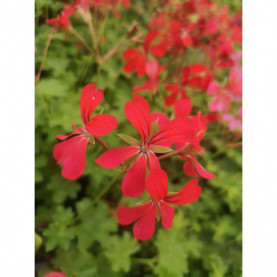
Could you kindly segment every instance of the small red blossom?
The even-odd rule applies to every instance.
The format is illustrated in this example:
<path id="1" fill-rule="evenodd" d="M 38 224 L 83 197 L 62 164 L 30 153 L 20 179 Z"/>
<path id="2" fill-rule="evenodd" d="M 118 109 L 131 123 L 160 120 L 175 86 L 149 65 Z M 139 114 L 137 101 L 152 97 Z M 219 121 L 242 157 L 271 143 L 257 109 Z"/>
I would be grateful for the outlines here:
<path id="1" fill-rule="evenodd" d="M 116 128 L 118 124 L 116 119 L 114 116 L 105 114 L 96 115 L 91 118 L 92 113 L 102 100 L 103 98 L 103 91 L 98 89 L 95 84 L 89 84 L 83 88 L 80 101 L 80 107 L 82 120 L 84 124 L 84 127 L 78 127 L 74 132 L 67 136 L 58 135 L 57 138 L 64 141 L 59 143 L 54 147 L 53 156 L 57 161 L 58 164 L 63 163 L 62 175 L 64 178 L 72 180 L 81 176 L 85 169 L 85 164 L 86 150 L 88 142 L 94 143 L 94 136 L 102 136 L 107 134 Z"/>
<path id="2" fill-rule="evenodd" d="M 136 87 L 133 88 L 133 92 L 134 94 L 138 93 L 142 91 L 156 91 L 158 88 L 158 80 L 159 74 L 167 67 L 165 66 L 160 66 L 157 61 L 153 59 L 153 60 L 148 61 L 146 64 L 146 73 L 149 78 L 149 81 L 145 81 L 143 85 Z"/>
<path id="3" fill-rule="evenodd" d="M 153 46 L 151 46 L 152 42 L 159 36 L 160 32 L 157 30 L 150 30 L 146 37 L 145 38 L 143 46 L 143 50 L 138 50 L 133 48 L 129 48 L 124 51 L 122 57 L 123 60 L 127 60 L 127 62 L 124 66 L 123 68 L 126 73 L 130 73 L 134 71 L 136 71 L 138 76 L 140 77 L 144 76 L 145 72 L 147 73 L 147 56 L 149 52 L 150 52 L 156 56 L 156 57 L 160 57 L 164 55 L 167 49 L 165 45 L 161 43 L 161 42 Z"/>
<path id="4" fill-rule="evenodd" d="M 70 22 L 69 17 L 74 11 L 75 10 L 75 6 L 70 6 L 72 7 L 65 7 L 62 12 L 62 13 L 59 17 L 55 18 L 48 19 L 45 21 L 47 25 L 48 24 L 53 26 L 57 29 L 61 29 L 66 28 L 70 26 Z"/>
<path id="5" fill-rule="evenodd" d="M 122 191 L 124 196 L 137 197 L 143 193 L 145 186 L 145 179 L 147 167 L 150 171 L 161 167 L 156 153 L 165 153 L 162 151 L 170 151 L 171 149 L 164 148 L 165 143 L 174 142 L 189 142 L 197 148 L 199 149 L 198 141 L 195 134 L 194 126 L 190 120 L 183 118 L 177 118 L 170 121 L 158 131 L 155 124 L 151 124 L 152 118 L 148 102 L 142 97 L 137 95 L 133 97 L 132 101 L 126 103 L 124 109 L 126 117 L 137 130 L 141 137 L 141 141 L 131 138 L 131 144 L 130 141 L 130 137 L 123 139 L 131 145 L 108 150 L 94 161 L 105 168 L 113 168 L 121 164 L 124 170 L 127 170 L 122 182 Z M 126 162 L 122 164 L 125 160 Z"/>
<path id="6" fill-rule="evenodd" d="M 174 208 L 170 206 L 171 204 L 176 205 L 182 205 L 192 203 L 198 199 L 202 191 L 201 187 L 198 184 L 198 180 L 194 179 L 189 181 L 178 193 L 172 194 L 168 194 L 168 181 L 166 172 L 160 169 L 155 169 L 149 173 L 146 182 L 146 190 L 150 195 L 151 197 L 148 202 L 140 206 L 134 207 L 122 207 L 118 209 L 117 216 L 120 224 L 125 225 L 129 225 L 136 221 L 133 227 L 133 233 L 136 239 L 143 240 L 148 240 L 154 235 L 156 218 L 161 219 L 161 223 L 164 228 L 168 229 L 172 227 L 172 223 L 175 213 Z"/>

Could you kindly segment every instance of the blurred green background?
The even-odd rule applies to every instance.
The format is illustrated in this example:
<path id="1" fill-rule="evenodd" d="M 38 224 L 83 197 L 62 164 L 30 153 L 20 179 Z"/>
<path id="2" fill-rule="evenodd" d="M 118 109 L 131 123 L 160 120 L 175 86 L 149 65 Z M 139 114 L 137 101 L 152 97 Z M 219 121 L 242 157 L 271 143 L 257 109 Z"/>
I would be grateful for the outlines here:
<path id="1" fill-rule="evenodd" d="M 124 205 L 134 205 L 147 194 L 137 199 L 122 198 L 120 179 L 95 205 L 93 202 L 116 173 L 117 169 L 109 170 L 98 166 L 94 161 L 103 151 L 100 145 L 88 145 L 85 173 L 78 180 L 70 181 L 62 178 L 60 174 L 61 169 L 52 157 L 53 148 L 57 142 L 56 135 L 72 133 L 72 124 L 82 125 L 79 107 L 79 101 L 82 88 L 87 84 L 94 83 L 104 91 L 104 100 L 97 108 L 96 113 L 104 108 L 106 113 L 114 115 L 118 120 L 119 124 L 118 128 L 103 138 L 112 148 L 125 145 L 115 134 L 123 133 L 137 137 L 136 131 L 126 118 L 123 111 L 125 102 L 132 98 L 132 87 L 142 81 L 133 74 L 126 75 L 122 68 L 121 51 L 100 66 L 96 64 L 93 56 L 84 48 L 79 49 L 78 41 L 73 37 L 58 31 L 53 36 L 43 68 L 41 78 L 35 89 L 35 141 L 36 237 L 36 275 L 40 277 L 53 270 L 60 270 L 69 277 L 114 276 L 151 276 L 176 277 L 183 276 L 202 277 L 241 276 L 242 266 L 242 170 L 241 149 L 229 148 L 227 143 L 233 139 L 233 135 L 216 123 L 211 124 L 202 143 L 207 152 L 198 159 L 209 171 L 217 175 L 215 179 L 209 180 L 199 179 L 203 190 L 199 200 L 193 204 L 175 207 L 176 212 L 172 229 L 164 230 L 158 222 L 155 234 L 150 240 L 142 242 L 135 240 L 132 234 L 132 226 L 119 226 L 115 214 L 118 207 Z M 136 20 L 140 32 L 147 33 L 146 24 L 154 13 L 159 1 L 153 1 L 154 9 L 147 11 L 145 1 L 138 1 L 145 12 L 138 13 L 132 9 L 122 9 L 120 20 L 111 14 L 107 21 L 100 47 L 101 53 L 105 53 L 118 42 L 132 21 Z M 63 2 L 51 0 L 35 0 L 35 53 L 36 73 L 40 65 L 44 49 L 51 27 L 45 24 L 45 19 L 57 16 L 63 8 Z M 169 177 L 169 191 L 178 191 L 189 179 L 182 171 L 183 161 L 174 157 L 161 162 Z M 71 17 L 71 23 L 87 42 L 91 44 L 89 30 L 84 22 L 79 18 Z M 200 109 L 205 115 L 208 111 L 204 93 L 191 97 L 194 105 L 193 115 Z M 234 10 L 241 9 L 241 1 L 215 1 L 227 4 Z M 159 101 L 154 101 L 150 111 L 159 111 L 161 107 Z"/>

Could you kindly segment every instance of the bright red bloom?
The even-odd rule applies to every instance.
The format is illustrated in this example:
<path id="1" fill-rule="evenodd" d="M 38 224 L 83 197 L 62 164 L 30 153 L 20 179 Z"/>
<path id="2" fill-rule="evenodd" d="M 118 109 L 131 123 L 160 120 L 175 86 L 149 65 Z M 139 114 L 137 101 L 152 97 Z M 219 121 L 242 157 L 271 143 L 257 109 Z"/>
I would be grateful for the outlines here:
<path id="1" fill-rule="evenodd" d="M 140 96 L 134 96 L 132 101 L 126 103 L 124 111 L 126 116 L 131 123 L 137 130 L 141 137 L 141 141 L 132 138 L 130 143 L 130 137 L 123 139 L 131 145 L 108 150 L 94 161 L 105 168 L 113 168 L 121 164 L 125 161 L 127 162 L 122 165 L 124 170 L 129 169 L 123 178 L 122 187 L 123 196 L 137 197 L 143 193 L 145 186 L 145 179 L 147 167 L 151 170 L 160 168 L 160 162 L 154 153 L 164 153 L 170 151 L 170 149 L 164 147 L 164 144 L 170 142 L 189 142 L 197 148 L 199 149 L 199 145 L 195 133 L 194 127 L 192 123 L 189 119 L 181 118 L 174 119 L 170 121 L 163 127 L 157 131 L 157 126 L 154 124 L 151 125 L 151 119 L 152 119 L 149 106 L 146 100 Z"/>
<path id="2" fill-rule="evenodd" d="M 159 36 L 160 32 L 157 30 L 150 30 L 146 37 L 145 37 L 143 50 L 138 50 L 133 48 L 129 48 L 124 51 L 122 57 L 123 60 L 127 60 L 127 62 L 124 66 L 123 68 L 126 73 L 130 73 L 134 71 L 136 71 L 138 76 L 141 77 L 145 74 L 145 71 L 148 75 L 147 70 L 147 56 L 149 52 L 150 52 L 156 56 L 156 57 L 160 57 L 164 55 L 167 49 L 166 45 L 162 44 L 162 42 L 160 42 L 153 46 L 151 46 L 152 42 Z"/>
<path id="3" fill-rule="evenodd" d="M 85 127 L 79 127 L 71 134 L 67 136 L 58 135 L 57 138 L 64 141 L 59 143 L 54 147 L 53 156 L 57 161 L 58 164 L 63 163 L 62 176 L 65 178 L 72 180 L 81 176 L 85 169 L 86 148 L 89 141 L 94 143 L 94 136 L 102 136 L 107 134 L 116 128 L 118 124 L 116 119 L 114 116 L 105 114 L 96 115 L 91 118 L 92 113 L 102 100 L 103 98 L 103 91 L 98 89 L 95 84 L 89 84 L 83 88 L 80 101 L 81 116 Z"/>
<path id="4" fill-rule="evenodd" d="M 181 98 L 185 98 L 186 96 L 185 86 L 192 86 L 197 87 L 203 90 L 205 90 L 206 86 L 206 82 L 210 80 L 206 80 L 208 75 L 202 76 L 199 75 L 202 74 L 206 71 L 206 67 L 205 66 L 201 64 L 196 63 L 189 66 L 184 67 L 182 70 L 182 78 L 179 84 L 172 84 L 168 85 L 165 87 L 165 91 L 169 91 L 172 93 L 165 98 L 165 102 L 166 106 L 170 106 L 174 104 L 177 99 L 179 94 L 181 95 Z"/>
<path id="5" fill-rule="evenodd" d="M 46 277 L 66 277 L 66 275 L 64 273 L 60 272 L 53 272 L 49 273 L 43 276 Z"/>
<path id="6" fill-rule="evenodd" d="M 155 224 L 156 218 L 161 219 L 161 223 L 164 228 L 168 229 L 172 227 L 172 223 L 175 211 L 169 204 L 178 205 L 182 205 L 192 203 L 198 199 L 202 191 L 201 187 L 198 184 L 198 179 L 190 180 L 177 194 L 168 194 L 168 181 L 166 172 L 160 169 L 155 169 L 149 173 L 146 182 L 146 191 L 152 196 L 147 203 L 136 207 L 122 207 L 118 209 L 117 216 L 120 224 L 124 225 L 128 225 L 136 221 L 133 228 L 133 233 L 136 239 L 143 240 L 147 240 L 151 238 L 155 230 Z"/>
<path id="7" fill-rule="evenodd" d="M 161 71 L 162 71 L 167 67 L 165 66 L 160 66 L 156 60 L 151 60 L 146 63 L 146 73 L 149 78 L 149 81 L 145 81 L 143 85 L 136 87 L 133 88 L 133 92 L 134 94 L 138 93 L 142 91 L 156 91 L 154 90 L 158 89 L 158 77 Z"/>
<path id="8" fill-rule="evenodd" d="M 70 26 L 70 21 L 68 17 L 74 12 L 75 8 L 75 6 L 70 6 L 72 7 L 65 7 L 62 12 L 62 13 L 59 17 L 55 18 L 48 19 L 44 22 L 47 22 L 45 23 L 51 25 L 58 29 L 61 29 L 66 28 Z"/>

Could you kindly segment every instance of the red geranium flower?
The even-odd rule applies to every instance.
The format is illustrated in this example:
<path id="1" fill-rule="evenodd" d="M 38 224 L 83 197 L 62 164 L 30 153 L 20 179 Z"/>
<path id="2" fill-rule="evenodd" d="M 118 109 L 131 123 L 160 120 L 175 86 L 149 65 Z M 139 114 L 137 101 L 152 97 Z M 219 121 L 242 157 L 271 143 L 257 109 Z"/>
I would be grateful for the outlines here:
<path id="1" fill-rule="evenodd" d="M 122 57 L 123 60 L 127 60 L 127 62 L 124 66 L 123 68 L 126 73 L 130 73 L 134 71 L 136 71 L 138 76 L 141 77 L 145 74 L 145 71 L 148 75 L 146 65 L 147 58 L 147 54 L 150 52 L 156 56 L 156 57 L 160 57 L 164 55 L 167 49 L 166 46 L 161 43 L 161 42 L 153 46 L 151 46 L 152 42 L 159 36 L 160 32 L 157 30 L 150 30 L 146 37 L 145 36 L 143 51 L 132 48 L 129 48 L 124 51 Z"/>
<path id="2" fill-rule="evenodd" d="M 186 86 L 190 86 L 197 87 L 203 90 L 205 90 L 206 86 L 206 83 L 210 81 L 210 79 L 206 80 L 209 76 L 210 75 L 200 76 L 200 74 L 202 74 L 206 71 L 206 67 L 205 66 L 201 64 L 196 63 L 189 66 L 184 67 L 182 70 L 182 78 L 179 84 L 172 84 L 168 85 L 165 87 L 165 91 L 168 91 L 172 93 L 166 97 L 165 100 L 165 106 L 169 106 L 173 105 L 178 97 L 179 93 L 180 94 L 182 99 L 186 97 L 186 93 L 185 88 Z"/>
<path id="3" fill-rule="evenodd" d="M 57 144 L 54 149 L 53 156 L 57 161 L 58 164 L 63 163 L 62 176 L 65 178 L 72 180 L 81 176 L 85 169 L 85 164 L 86 150 L 88 142 L 95 143 L 94 136 L 102 136 L 108 134 L 118 126 L 117 120 L 114 116 L 105 114 L 96 115 L 91 118 L 92 113 L 102 100 L 103 98 L 103 91 L 98 89 L 95 84 L 89 84 L 83 88 L 80 101 L 81 116 L 85 127 L 79 127 L 71 134 L 67 136 L 58 135 L 57 138 L 64 141 Z"/>
<path id="4" fill-rule="evenodd" d="M 151 238 L 155 230 L 155 223 L 157 217 L 158 221 L 161 217 L 161 223 L 164 228 L 167 229 L 171 228 L 175 212 L 173 207 L 172 207 L 167 204 L 182 205 L 192 203 L 198 199 L 202 191 L 197 179 L 190 180 L 178 193 L 172 194 L 168 194 L 168 181 L 166 172 L 160 169 L 157 169 L 150 172 L 146 181 L 146 190 L 150 195 L 151 197 L 148 202 L 140 206 L 134 207 L 122 207 L 118 209 L 117 216 L 120 224 L 124 225 L 128 225 L 136 221 L 133 228 L 133 233 L 136 239 L 145 240 Z"/>
<path id="5" fill-rule="evenodd" d="M 140 96 L 134 96 L 132 101 L 126 103 L 124 111 L 126 116 L 131 123 L 138 131 L 141 136 L 141 142 L 135 139 L 125 135 L 120 135 L 124 140 L 131 145 L 108 150 L 94 161 L 105 168 L 113 168 L 119 165 L 124 161 L 127 161 L 122 165 L 124 170 L 129 169 L 123 178 L 122 185 L 123 196 L 137 197 L 143 193 L 145 186 L 145 179 L 147 167 L 151 170 L 160 168 L 160 162 L 154 153 L 164 153 L 172 150 L 164 146 L 165 143 L 170 142 L 189 142 L 199 148 L 198 141 L 195 134 L 194 127 L 190 120 L 182 118 L 174 119 L 168 122 L 164 127 L 157 131 L 157 125 L 153 124 L 151 125 L 151 115 L 149 106 L 146 100 Z"/>
<path id="6" fill-rule="evenodd" d="M 65 7 L 62 12 L 62 13 L 59 17 L 55 18 L 48 19 L 44 22 L 47 22 L 45 23 L 51 25 L 58 29 L 66 28 L 70 26 L 70 21 L 68 17 L 74 12 L 75 8 L 75 6 L 73 5 L 69 7 Z"/>
<path id="7" fill-rule="evenodd" d="M 145 81 L 143 85 L 136 87 L 133 88 L 133 92 L 134 94 L 138 93 L 142 91 L 154 91 L 158 89 L 158 77 L 161 71 L 162 71 L 167 67 L 163 65 L 161 67 L 155 59 L 148 61 L 146 64 L 146 73 L 149 78 L 149 81 Z"/>

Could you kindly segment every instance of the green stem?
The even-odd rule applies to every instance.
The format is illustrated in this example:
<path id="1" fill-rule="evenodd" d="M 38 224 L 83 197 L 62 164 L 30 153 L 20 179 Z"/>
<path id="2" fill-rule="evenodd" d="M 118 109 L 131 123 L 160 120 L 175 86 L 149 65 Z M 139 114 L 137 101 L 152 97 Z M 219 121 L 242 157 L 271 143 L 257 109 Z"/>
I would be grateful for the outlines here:
<path id="1" fill-rule="evenodd" d="M 119 172 L 118 174 L 114 176 L 112 180 L 107 184 L 97 197 L 95 198 L 93 203 L 96 204 L 101 198 L 110 188 L 118 179 L 123 173 L 124 172 Z"/>

